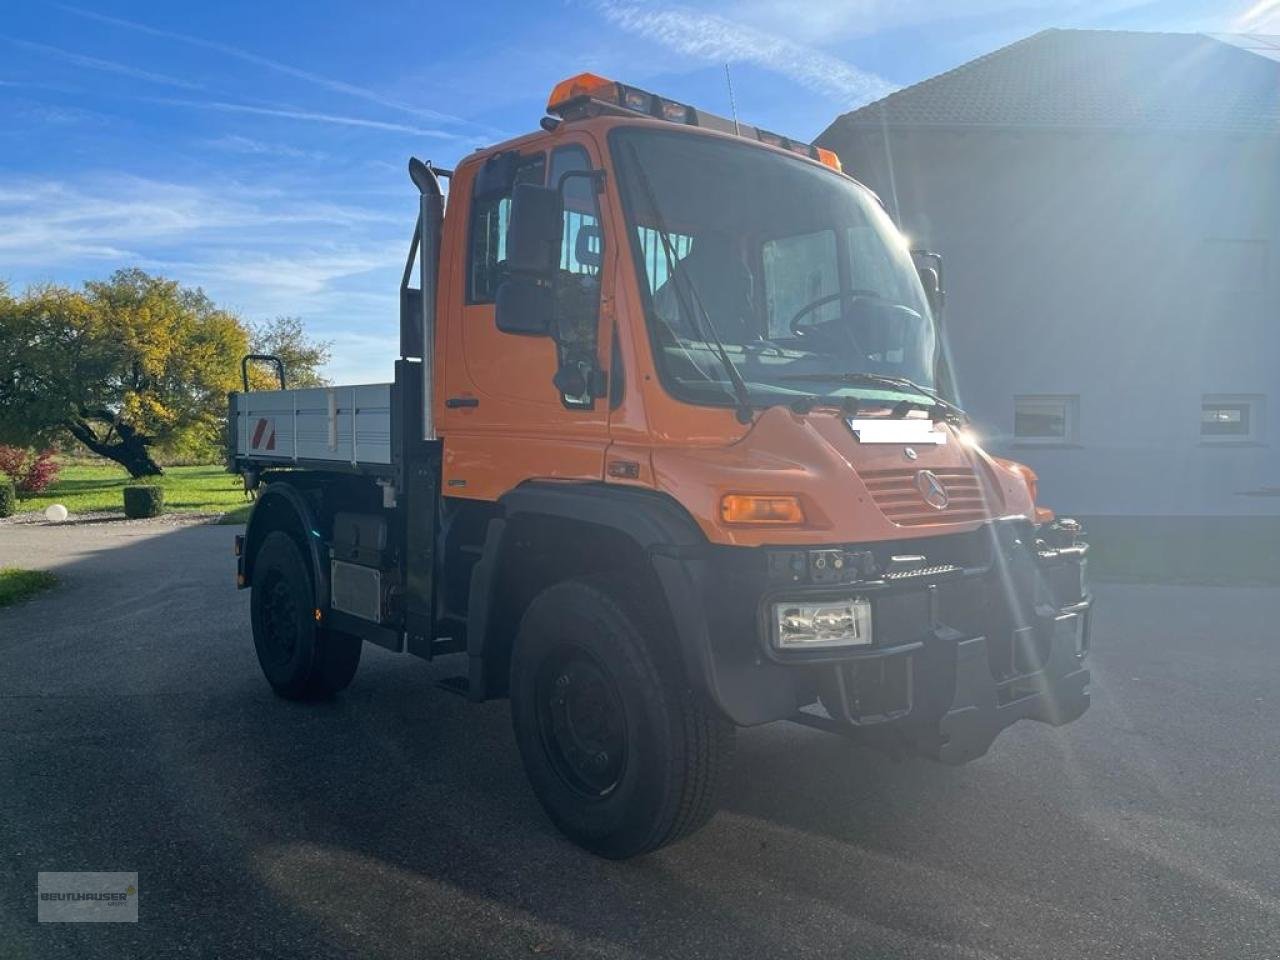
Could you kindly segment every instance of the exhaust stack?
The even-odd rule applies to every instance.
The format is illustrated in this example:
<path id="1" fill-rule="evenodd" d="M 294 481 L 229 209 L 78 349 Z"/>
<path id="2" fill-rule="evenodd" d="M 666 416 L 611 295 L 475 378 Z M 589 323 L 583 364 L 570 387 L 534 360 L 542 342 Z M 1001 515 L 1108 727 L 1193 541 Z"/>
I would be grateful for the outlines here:
<path id="1" fill-rule="evenodd" d="M 423 412 L 423 440 L 436 440 L 433 405 L 434 381 L 434 345 L 440 240 L 444 210 L 444 199 L 439 180 L 440 176 L 450 176 L 452 172 L 432 167 L 430 163 L 412 157 L 409 162 L 409 175 L 420 194 L 420 209 L 418 221 L 401 285 L 401 353 L 404 358 L 421 357 L 423 363 L 421 408 Z M 418 291 L 409 287 L 415 251 L 418 259 L 420 283 Z"/>

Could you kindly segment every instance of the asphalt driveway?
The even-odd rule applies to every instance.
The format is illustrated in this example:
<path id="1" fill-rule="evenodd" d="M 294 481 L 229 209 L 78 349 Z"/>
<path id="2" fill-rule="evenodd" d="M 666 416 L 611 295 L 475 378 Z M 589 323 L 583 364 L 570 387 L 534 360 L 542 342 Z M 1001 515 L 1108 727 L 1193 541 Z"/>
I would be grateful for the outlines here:
<path id="1" fill-rule="evenodd" d="M 1280 957 L 1280 589 L 1100 587 L 1092 711 L 1067 729 L 1024 722 L 1003 735 L 988 757 L 958 770 L 920 761 L 895 762 L 811 730 L 781 724 L 743 732 L 725 808 L 706 830 L 680 845 L 628 864 L 599 861 L 560 839 L 525 785 L 503 701 L 475 706 L 432 686 L 461 668 L 447 659 L 431 664 L 368 647 L 354 686 L 331 704 L 297 705 L 275 699 L 260 676 L 248 632 L 247 595 L 233 589 L 232 527 L 102 523 L 78 526 L 0 525 L 0 564 L 55 568 L 63 583 L 48 594 L 0 612 L 0 957 L 760 957 Z M 137 870 L 141 921 L 134 924 L 36 924 L 35 878 L 39 870 Z"/>

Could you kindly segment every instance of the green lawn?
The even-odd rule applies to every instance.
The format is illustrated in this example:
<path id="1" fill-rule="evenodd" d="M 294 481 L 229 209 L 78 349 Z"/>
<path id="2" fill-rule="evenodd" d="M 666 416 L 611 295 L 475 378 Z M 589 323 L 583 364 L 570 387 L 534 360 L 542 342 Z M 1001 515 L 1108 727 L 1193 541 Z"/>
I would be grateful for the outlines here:
<path id="1" fill-rule="evenodd" d="M 0 607 L 4 607 L 15 603 L 46 589 L 53 587 L 57 581 L 54 575 L 45 571 L 25 570 L 13 567 L 0 568 Z"/>
<path id="2" fill-rule="evenodd" d="M 247 518 L 250 505 L 245 499 L 240 477 L 227 473 L 221 465 L 166 467 L 164 476 L 156 479 L 165 490 L 165 512 L 226 513 L 223 523 L 243 523 Z M 96 510 L 123 512 L 123 487 L 133 482 L 126 472 L 113 464 L 94 464 L 72 463 L 63 466 L 57 483 L 40 495 L 18 500 L 18 512 L 41 511 L 52 503 L 62 503 L 72 515 Z"/>

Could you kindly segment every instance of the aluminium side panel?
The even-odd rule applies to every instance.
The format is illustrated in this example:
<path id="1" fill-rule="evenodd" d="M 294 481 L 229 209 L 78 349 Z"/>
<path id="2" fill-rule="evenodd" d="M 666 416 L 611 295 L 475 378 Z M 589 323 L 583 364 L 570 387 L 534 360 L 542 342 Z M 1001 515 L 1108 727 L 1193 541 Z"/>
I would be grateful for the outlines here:
<path id="1" fill-rule="evenodd" d="M 381 465 L 391 464 L 391 384 L 371 384 L 274 391 L 258 391 L 242 394 L 237 398 L 236 450 L 238 457 L 283 465 L 297 461 Z"/>

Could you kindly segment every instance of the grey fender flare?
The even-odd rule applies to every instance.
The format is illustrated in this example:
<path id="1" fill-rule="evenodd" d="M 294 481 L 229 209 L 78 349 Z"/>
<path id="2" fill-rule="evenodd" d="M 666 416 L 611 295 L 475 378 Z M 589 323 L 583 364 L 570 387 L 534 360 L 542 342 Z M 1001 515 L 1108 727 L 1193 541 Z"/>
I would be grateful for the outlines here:
<path id="1" fill-rule="evenodd" d="M 330 593 L 328 585 L 327 553 L 319 533 L 314 509 L 308 499 L 300 489 L 289 482 L 277 481 L 266 485 L 257 498 L 246 529 L 244 573 L 248 584 L 252 582 L 253 566 L 258 548 L 269 532 L 280 529 L 295 535 L 303 554 L 304 561 L 312 571 L 315 588 L 315 601 L 320 610 L 328 610 Z M 297 526 L 293 531 L 278 519 L 283 515 L 293 517 Z"/>
<path id="2" fill-rule="evenodd" d="M 523 516 L 556 517 L 611 529 L 629 538 L 650 561 L 669 611 L 689 680 L 714 695 L 709 636 L 699 572 L 701 554 L 708 541 L 690 515 L 670 497 L 653 491 L 609 485 L 528 482 L 499 498 L 505 517 L 490 522 L 481 559 L 473 571 L 471 609 L 468 626 L 468 649 L 475 669 L 488 641 L 489 613 L 508 522 Z"/>

